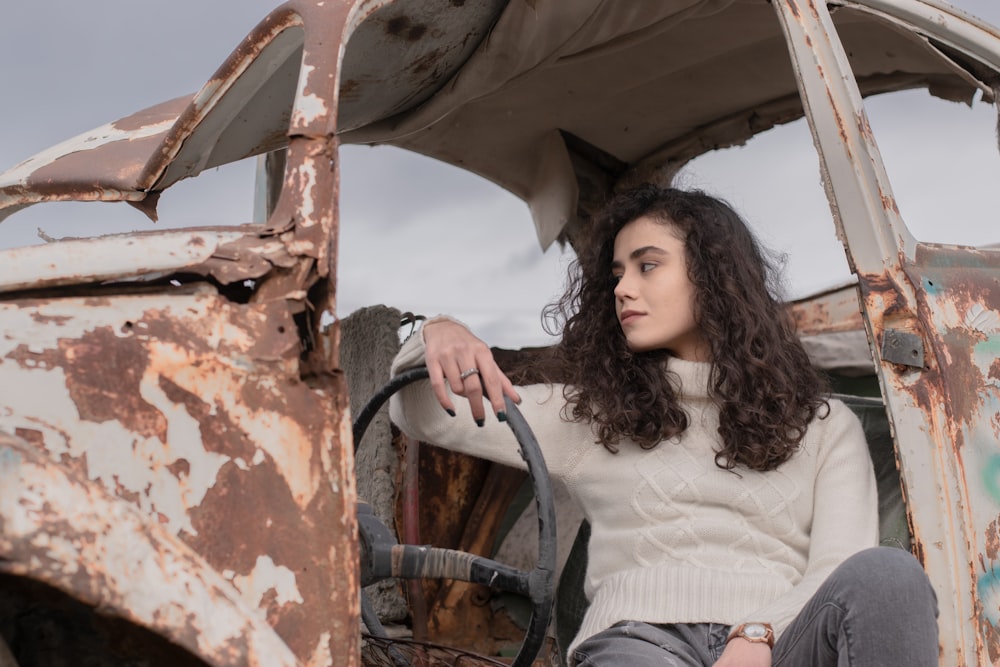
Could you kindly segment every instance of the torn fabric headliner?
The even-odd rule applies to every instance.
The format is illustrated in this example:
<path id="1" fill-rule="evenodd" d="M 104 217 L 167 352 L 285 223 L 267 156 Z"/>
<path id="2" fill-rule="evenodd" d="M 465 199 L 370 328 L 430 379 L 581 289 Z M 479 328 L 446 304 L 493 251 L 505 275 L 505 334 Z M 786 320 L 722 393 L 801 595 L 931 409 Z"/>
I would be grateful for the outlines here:
<path id="1" fill-rule="evenodd" d="M 712 149 L 741 143 L 772 126 L 799 118 L 803 113 L 783 34 L 770 3 L 760 0 L 663 0 L 621 3 L 610 0 L 576 0 L 571 3 L 521 0 L 461 3 L 444 0 L 381 0 L 355 19 L 341 67 L 337 131 L 343 143 L 389 144 L 425 154 L 479 174 L 524 199 L 531 208 L 541 246 L 549 246 L 576 217 L 579 192 L 574 160 L 586 160 L 617 184 L 646 180 L 668 181 L 686 161 Z M 129 201 L 153 216 L 160 191 L 205 169 L 283 147 L 300 78 L 303 24 L 324 20 L 324 3 L 292 0 L 267 16 L 196 95 L 163 103 L 53 147 L 0 175 L 0 218 L 35 202 L 65 200 Z M 1000 39 L 995 30 L 936 0 L 865 0 L 833 5 L 833 18 L 863 95 L 922 86 L 947 99 L 971 102 L 977 90 L 992 101 L 992 86 L 942 54 L 939 41 L 906 26 L 907 17 L 946 14 Z M 337 54 L 311 54 L 317 64 L 335 71 Z M 873 9 L 900 17 L 890 20 L 873 13 Z M 963 45 L 947 44 L 952 55 Z"/>

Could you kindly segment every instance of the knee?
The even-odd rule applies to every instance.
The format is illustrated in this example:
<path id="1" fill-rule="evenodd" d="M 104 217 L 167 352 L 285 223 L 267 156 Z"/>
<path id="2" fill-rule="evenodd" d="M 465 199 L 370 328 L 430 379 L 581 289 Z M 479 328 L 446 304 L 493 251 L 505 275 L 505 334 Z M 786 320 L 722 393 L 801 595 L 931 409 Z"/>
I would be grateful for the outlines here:
<path id="1" fill-rule="evenodd" d="M 850 587 L 857 591 L 865 598 L 903 605 L 917 604 L 922 605 L 928 604 L 936 610 L 936 597 L 928 577 L 919 562 L 908 552 L 901 549 L 889 547 L 875 547 L 858 553 L 847 559 L 838 569 L 838 576 Z"/>
<path id="2" fill-rule="evenodd" d="M 858 552 L 847 559 L 841 566 L 853 579 L 871 583 L 875 583 L 886 578 L 911 581 L 924 579 L 926 576 L 919 562 L 907 551 L 893 547 L 875 547 Z"/>

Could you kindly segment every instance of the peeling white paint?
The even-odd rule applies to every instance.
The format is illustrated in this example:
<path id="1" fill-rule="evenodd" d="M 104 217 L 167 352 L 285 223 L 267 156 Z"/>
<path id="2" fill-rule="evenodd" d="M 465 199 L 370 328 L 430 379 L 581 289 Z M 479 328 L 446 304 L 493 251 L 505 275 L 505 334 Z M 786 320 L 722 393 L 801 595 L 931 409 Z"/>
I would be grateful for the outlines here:
<path id="1" fill-rule="evenodd" d="M 964 317 L 965 326 L 971 329 L 987 335 L 1000 332 L 1000 315 L 978 303 L 973 303 Z"/>
<path id="2" fill-rule="evenodd" d="M 331 637 L 329 632 L 325 632 L 320 635 L 317 645 L 309 662 L 310 667 L 329 667 L 333 665 L 333 657 L 330 648 L 330 641 Z"/>
<path id="3" fill-rule="evenodd" d="M 326 100 L 319 96 L 305 93 L 305 90 L 308 86 L 315 67 L 304 63 L 300 70 L 291 124 L 293 128 L 306 126 L 318 120 L 322 120 L 329 115 L 330 111 Z"/>
<path id="4" fill-rule="evenodd" d="M 65 155 L 81 151 L 89 151 L 104 145 L 119 141 L 133 141 L 165 132 L 173 125 L 174 119 L 168 119 L 157 123 L 148 125 L 138 129 L 124 130 L 115 127 L 115 123 L 109 123 L 76 136 L 49 148 L 27 159 L 0 175 L 0 188 L 12 185 L 24 184 L 34 171 Z"/>
<path id="5" fill-rule="evenodd" d="M 251 605 L 258 607 L 262 605 L 265 596 L 269 591 L 274 590 L 276 594 L 275 602 L 279 605 L 290 603 L 302 604 L 304 600 L 298 590 L 294 572 L 285 566 L 276 565 L 269 555 L 260 555 L 257 559 L 254 569 L 248 576 L 237 576 L 232 579 L 237 588 L 241 591 L 244 597 Z"/>

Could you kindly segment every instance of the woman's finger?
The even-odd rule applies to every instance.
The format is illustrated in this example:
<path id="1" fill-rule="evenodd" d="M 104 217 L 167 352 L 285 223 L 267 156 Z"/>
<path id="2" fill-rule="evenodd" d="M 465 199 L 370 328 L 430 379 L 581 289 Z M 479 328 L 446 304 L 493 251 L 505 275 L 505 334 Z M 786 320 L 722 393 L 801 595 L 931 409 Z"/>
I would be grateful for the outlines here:
<path id="1" fill-rule="evenodd" d="M 511 380 L 504 374 L 502 377 L 503 394 L 511 399 L 514 403 L 519 405 L 521 402 L 521 398 Z"/>
<path id="2" fill-rule="evenodd" d="M 455 406 L 447 389 L 447 385 L 448 381 L 440 364 L 427 362 L 429 378 L 433 392 L 438 401 L 444 410 L 451 416 L 455 416 Z"/>
<path id="3" fill-rule="evenodd" d="M 500 421 L 506 421 L 506 412 L 504 396 L 509 395 L 508 388 L 513 389 L 513 385 L 495 362 L 491 354 L 488 359 L 479 359 L 482 385 L 494 413 Z"/>
<path id="4" fill-rule="evenodd" d="M 483 403 L 483 397 L 484 393 L 480 368 L 474 359 L 462 363 L 463 369 L 460 373 L 460 380 L 462 384 L 462 395 L 468 400 L 473 418 L 478 426 L 482 427 L 485 423 L 485 409 Z"/>

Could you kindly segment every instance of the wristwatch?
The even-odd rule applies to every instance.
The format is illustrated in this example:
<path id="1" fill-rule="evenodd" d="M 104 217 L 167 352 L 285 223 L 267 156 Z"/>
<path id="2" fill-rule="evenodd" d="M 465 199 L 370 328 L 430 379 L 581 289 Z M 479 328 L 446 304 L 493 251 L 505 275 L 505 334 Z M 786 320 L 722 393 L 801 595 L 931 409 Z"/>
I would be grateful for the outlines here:
<path id="1" fill-rule="evenodd" d="M 753 643 L 766 643 L 770 649 L 774 647 L 774 633 L 770 624 L 762 623 L 744 623 L 734 628 L 728 638 L 727 642 L 735 638 L 739 637 Z"/>

